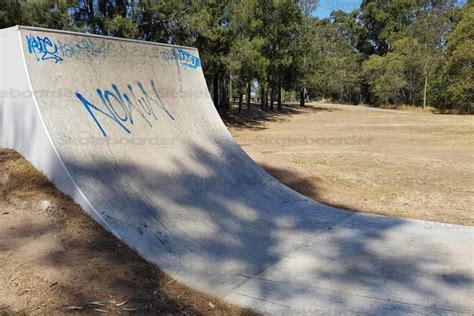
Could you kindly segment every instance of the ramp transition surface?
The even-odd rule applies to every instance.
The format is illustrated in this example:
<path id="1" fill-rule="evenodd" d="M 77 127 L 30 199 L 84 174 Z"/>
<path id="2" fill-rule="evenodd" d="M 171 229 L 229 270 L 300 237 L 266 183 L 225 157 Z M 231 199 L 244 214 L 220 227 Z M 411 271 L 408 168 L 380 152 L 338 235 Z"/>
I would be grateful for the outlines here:
<path id="1" fill-rule="evenodd" d="M 16 149 L 49 177 L 57 187 L 70 196 L 104 227 L 172 276 L 192 287 L 228 301 L 268 313 L 352 313 L 389 314 L 412 313 L 473 313 L 473 228 L 468 227 L 353 213 L 319 204 L 282 185 L 254 163 L 233 140 L 217 113 L 208 92 L 197 49 L 24 27 L 15 27 L 0 31 L 0 146 Z"/>

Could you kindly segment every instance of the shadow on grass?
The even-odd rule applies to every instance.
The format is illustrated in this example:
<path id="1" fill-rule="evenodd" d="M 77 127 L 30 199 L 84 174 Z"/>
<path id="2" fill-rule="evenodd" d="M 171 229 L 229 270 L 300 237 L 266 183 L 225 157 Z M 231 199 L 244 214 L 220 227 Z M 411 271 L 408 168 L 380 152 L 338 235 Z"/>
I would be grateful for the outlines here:
<path id="1" fill-rule="evenodd" d="M 307 176 L 295 171 L 268 165 L 269 164 L 259 164 L 262 168 L 285 185 L 299 193 L 311 198 L 319 202 L 332 207 L 343 209 L 358 213 L 365 213 L 349 204 L 335 203 L 324 199 L 324 194 L 321 193 L 321 188 L 317 186 L 322 180 L 316 176 Z"/>
<path id="2" fill-rule="evenodd" d="M 261 110 L 260 104 L 252 104 L 250 110 L 247 111 L 246 107 L 239 113 L 237 104 L 233 104 L 228 111 L 227 116 L 223 118 L 223 120 L 227 127 L 242 128 L 254 130 L 261 130 L 266 129 L 265 124 L 267 122 L 282 122 L 288 120 L 289 117 L 302 114 L 326 111 L 336 111 L 337 109 L 319 106 L 310 106 L 300 107 L 299 105 L 288 103 L 290 104 L 284 104 L 281 111 L 275 108 L 274 112 L 270 110 L 266 111 Z"/>

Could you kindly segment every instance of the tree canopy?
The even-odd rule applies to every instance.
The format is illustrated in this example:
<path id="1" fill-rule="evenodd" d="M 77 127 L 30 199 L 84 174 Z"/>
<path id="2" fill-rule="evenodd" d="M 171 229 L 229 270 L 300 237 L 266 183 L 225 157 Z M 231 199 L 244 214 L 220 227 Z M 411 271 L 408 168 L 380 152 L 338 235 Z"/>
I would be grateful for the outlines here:
<path id="1" fill-rule="evenodd" d="M 19 24 L 170 43 L 197 47 L 200 51 L 204 73 L 216 105 L 224 116 L 233 96 L 239 96 L 241 110 L 243 95 L 258 95 L 263 110 L 274 110 L 274 102 L 281 108 L 282 91 L 295 91 L 303 105 L 306 98 L 324 98 L 339 102 L 349 103 L 430 105 L 443 110 L 449 109 L 473 113 L 474 15 L 473 1 L 451 0 L 363 0 L 359 8 L 351 12 L 334 11 L 329 18 L 321 19 L 314 16 L 319 0 L 60 0 L 56 1 L 34 0 L 2 1 L 0 9 L 0 28 Z M 247 108 L 251 99 L 247 96 Z"/>

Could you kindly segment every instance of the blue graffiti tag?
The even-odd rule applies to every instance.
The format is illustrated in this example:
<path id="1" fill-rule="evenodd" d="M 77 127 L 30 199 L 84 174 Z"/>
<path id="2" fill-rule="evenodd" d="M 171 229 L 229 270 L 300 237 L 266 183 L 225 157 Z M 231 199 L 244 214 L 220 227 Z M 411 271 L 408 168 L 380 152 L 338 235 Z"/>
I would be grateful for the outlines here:
<path id="1" fill-rule="evenodd" d="M 51 40 L 47 37 L 33 36 L 26 36 L 27 41 L 28 45 L 28 52 L 34 55 L 37 61 L 43 61 L 53 59 L 55 63 L 62 62 L 63 58 L 58 55 L 58 46 Z"/>
<path id="2" fill-rule="evenodd" d="M 100 45 L 94 42 L 87 38 L 76 43 L 65 43 L 59 42 L 58 49 L 63 57 L 72 57 L 76 55 L 81 55 L 83 54 L 93 56 L 95 57 L 103 55 L 108 51 L 111 44 L 110 42 L 102 41 Z"/>
<path id="3" fill-rule="evenodd" d="M 195 69 L 199 67 L 200 67 L 201 63 L 199 58 L 198 57 L 193 55 L 182 49 L 178 49 L 174 48 L 173 51 L 173 55 L 175 59 L 180 61 L 183 66 Z"/>
<path id="4" fill-rule="evenodd" d="M 174 118 L 168 110 L 160 98 L 154 81 L 150 81 L 153 93 L 153 98 L 149 95 L 143 84 L 139 81 L 136 82 L 136 90 L 132 84 L 127 84 L 127 92 L 122 92 L 116 84 L 111 84 L 112 89 L 108 90 L 97 89 L 97 94 L 103 106 L 99 107 L 85 98 L 81 93 L 77 92 L 76 96 L 87 111 L 90 116 L 102 133 L 105 138 L 107 134 L 96 115 L 102 114 L 102 118 L 110 119 L 117 124 L 127 133 L 131 134 L 131 129 L 134 124 L 134 112 L 146 122 L 149 127 L 153 127 L 153 122 L 158 120 L 155 111 L 156 106 L 165 113 L 166 113 L 170 120 L 174 120 Z"/>

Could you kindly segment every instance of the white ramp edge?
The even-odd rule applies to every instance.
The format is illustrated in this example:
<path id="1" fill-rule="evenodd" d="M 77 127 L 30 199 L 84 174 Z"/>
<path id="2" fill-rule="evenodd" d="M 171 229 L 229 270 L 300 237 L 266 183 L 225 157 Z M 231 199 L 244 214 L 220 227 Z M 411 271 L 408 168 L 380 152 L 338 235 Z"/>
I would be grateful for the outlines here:
<path id="1" fill-rule="evenodd" d="M 109 231 L 135 249 L 146 259 L 188 286 L 236 304 L 269 314 L 329 314 L 352 313 L 375 314 L 470 314 L 474 311 L 473 228 L 462 226 L 353 213 L 319 204 L 285 187 L 255 164 L 234 141 L 219 117 L 208 92 L 198 51 L 192 48 L 26 27 L 14 27 L 0 31 L 0 146 L 16 149 L 46 175 L 59 189 L 73 198 L 93 218 Z"/>

